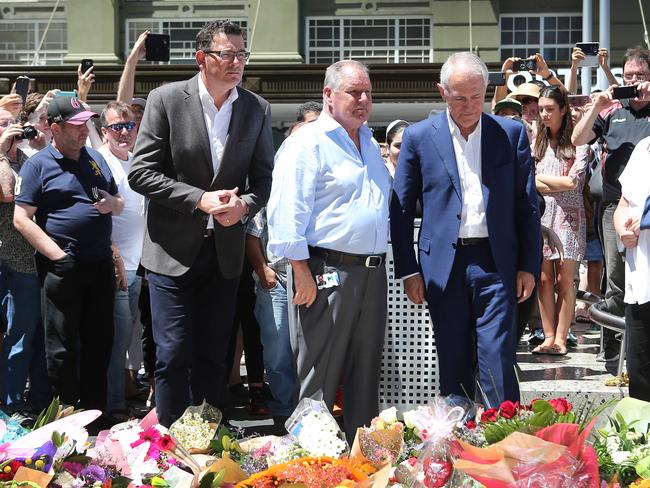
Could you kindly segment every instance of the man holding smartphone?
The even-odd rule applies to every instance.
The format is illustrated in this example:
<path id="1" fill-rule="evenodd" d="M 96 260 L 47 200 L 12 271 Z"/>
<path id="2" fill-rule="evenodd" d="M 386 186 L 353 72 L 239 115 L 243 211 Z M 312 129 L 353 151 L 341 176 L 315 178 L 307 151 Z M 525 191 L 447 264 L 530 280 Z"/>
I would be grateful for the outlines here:
<path id="1" fill-rule="evenodd" d="M 622 317 L 624 313 L 624 267 L 621 251 L 618 247 L 616 233 L 613 222 L 613 215 L 621 196 L 621 187 L 618 179 L 623 171 L 634 148 L 639 141 L 650 135 L 650 82 L 650 50 L 637 48 L 628 50 L 624 57 L 623 77 L 626 86 L 636 86 L 638 91 L 637 97 L 628 99 L 614 99 L 616 85 L 611 86 L 605 91 L 597 94 L 590 109 L 575 127 L 572 137 L 572 143 L 576 146 L 601 140 L 603 144 L 602 160 L 603 164 L 602 237 L 605 260 L 607 282 L 605 299 L 607 312 Z M 615 341 L 611 331 L 605 328 L 604 357 L 609 366 L 607 370 L 614 370 L 621 345 Z"/>

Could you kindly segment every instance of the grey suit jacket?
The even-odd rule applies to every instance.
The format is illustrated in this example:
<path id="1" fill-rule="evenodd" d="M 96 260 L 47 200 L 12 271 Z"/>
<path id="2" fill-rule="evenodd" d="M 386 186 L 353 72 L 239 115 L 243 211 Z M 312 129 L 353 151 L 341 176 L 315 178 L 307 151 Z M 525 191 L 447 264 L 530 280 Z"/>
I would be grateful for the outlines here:
<path id="1" fill-rule="evenodd" d="M 180 276 L 192 266 L 202 246 L 208 215 L 197 209 L 197 204 L 203 192 L 238 187 L 240 196 L 249 206 L 249 218 L 266 204 L 270 191 L 274 151 L 272 139 L 270 105 L 262 98 L 242 88 L 237 88 L 239 97 L 234 103 L 223 156 L 218 172 L 214 174 L 208 136 L 199 95 L 197 75 L 189 80 L 167 84 L 152 91 L 149 96 L 134 151 L 134 159 L 128 177 L 131 188 L 149 198 L 146 233 L 141 264 L 150 271 L 170 276 Z M 240 275 L 243 264 L 245 241 L 245 225 L 238 223 L 230 227 L 223 227 L 215 220 L 214 241 L 221 273 L 228 279 Z"/>

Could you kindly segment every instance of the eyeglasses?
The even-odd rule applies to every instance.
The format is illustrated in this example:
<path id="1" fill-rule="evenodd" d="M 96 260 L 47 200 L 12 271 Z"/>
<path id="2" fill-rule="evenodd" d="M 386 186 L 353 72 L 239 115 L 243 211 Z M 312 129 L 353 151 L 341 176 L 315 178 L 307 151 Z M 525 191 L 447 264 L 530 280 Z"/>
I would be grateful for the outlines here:
<path id="1" fill-rule="evenodd" d="M 624 73 L 623 77 L 625 81 L 632 81 L 635 77 L 637 81 L 646 81 L 650 77 L 650 73 Z"/>
<path id="2" fill-rule="evenodd" d="M 136 127 L 136 123 L 132 121 L 128 122 L 122 123 L 116 123 L 108 125 L 105 127 L 107 128 L 114 132 L 118 133 L 122 132 L 123 129 L 125 129 L 129 132 L 130 132 Z"/>
<path id="3" fill-rule="evenodd" d="M 241 50 L 236 52 L 229 50 L 222 50 L 218 51 L 208 50 L 203 50 L 204 53 L 209 55 L 213 54 L 219 57 L 225 61 L 231 62 L 236 58 L 240 61 L 245 61 L 249 58 L 251 53 L 249 51 Z"/>

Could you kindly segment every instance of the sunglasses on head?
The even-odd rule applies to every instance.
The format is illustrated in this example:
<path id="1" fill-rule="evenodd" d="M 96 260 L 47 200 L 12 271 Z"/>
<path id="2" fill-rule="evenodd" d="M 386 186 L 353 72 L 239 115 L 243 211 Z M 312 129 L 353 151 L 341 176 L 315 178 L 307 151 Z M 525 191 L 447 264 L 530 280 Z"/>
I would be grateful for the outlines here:
<path id="1" fill-rule="evenodd" d="M 116 123 L 105 126 L 112 131 L 117 133 L 122 132 L 123 129 L 125 129 L 129 132 L 133 130 L 135 128 L 136 124 L 135 122 L 131 121 L 130 122 L 120 123 Z"/>

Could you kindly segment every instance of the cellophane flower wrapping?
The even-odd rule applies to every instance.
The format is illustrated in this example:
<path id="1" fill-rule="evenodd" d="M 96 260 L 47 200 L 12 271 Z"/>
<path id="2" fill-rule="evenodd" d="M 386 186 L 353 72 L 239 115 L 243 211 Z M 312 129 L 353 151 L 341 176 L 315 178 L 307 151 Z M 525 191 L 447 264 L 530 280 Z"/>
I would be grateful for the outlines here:
<path id="1" fill-rule="evenodd" d="M 410 449 L 409 458 L 402 462 L 395 471 L 395 480 L 405 486 L 435 488 L 447 486 L 454 472 L 450 446 L 454 430 L 459 423 L 463 423 L 467 418 L 475 412 L 475 404 L 457 396 L 435 397 L 433 402 L 429 404 L 404 413 L 404 423 L 407 430 L 406 437 L 417 439 L 423 444 L 417 449 Z"/>
<path id="2" fill-rule="evenodd" d="M 295 439 L 299 446 L 312 456 L 326 456 L 336 458 L 349 454 L 349 446 L 343 433 L 324 402 L 303 398 L 285 424 L 288 432 Z"/>
<path id="3" fill-rule="evenodd" d="M 392 464 L 398 460 L 402 453 L 404 445 L 404 440 L 403 436 L 404 428 L 403 423 L 399 422 L 397 418 L 397 411 L 395 407 L 383 410 L 379 415 L 372 420 L 370 427 L 365 427 L 358 429 L 357 434 L 359 447 L 362 454 L 365 458 L 378 467 L 388 464 Z"/>
<path id="4" fill-rule="evenodd" d="M 195 450 L 204 450 L 208 449 L 210 445 L 210 441 L 214 438 L 223 416 L 220 410 L 205 402 L 200 405 L 187 407 L 183 415 L 170 426 L 169 431 L 172 436 L 183 446 L 191 452 Z"/>

